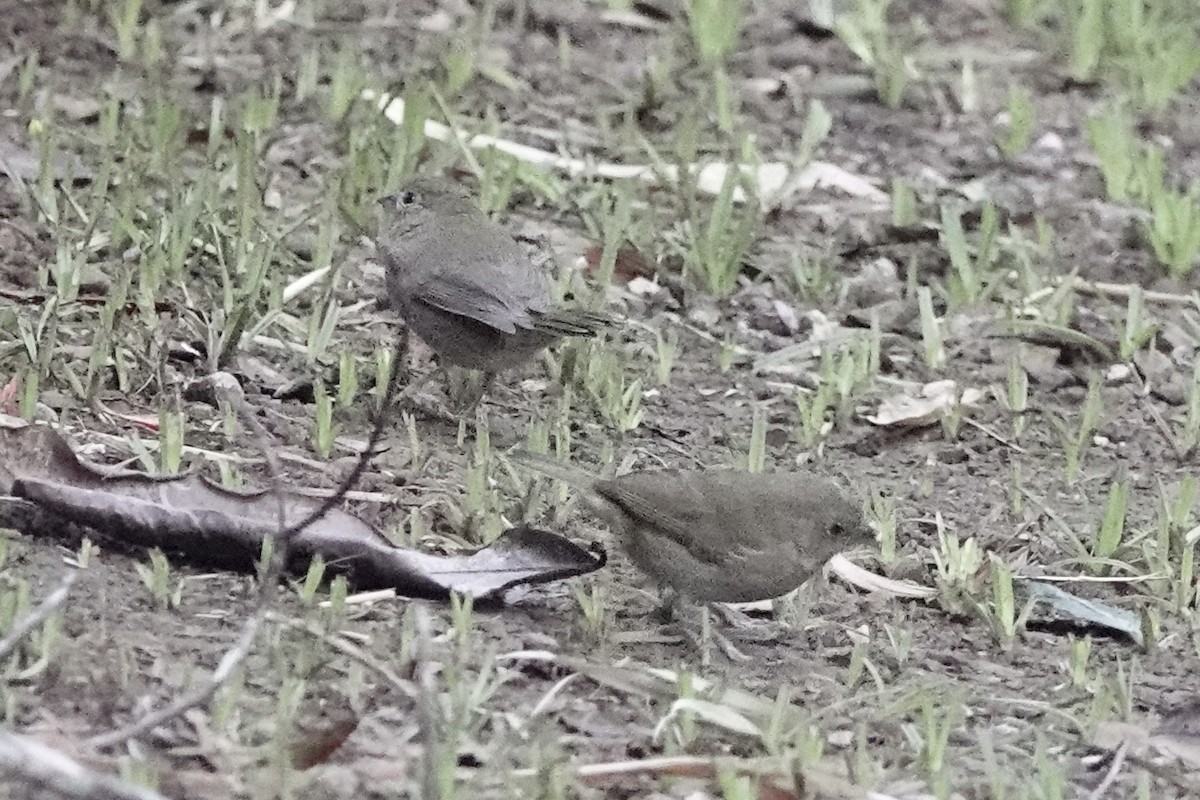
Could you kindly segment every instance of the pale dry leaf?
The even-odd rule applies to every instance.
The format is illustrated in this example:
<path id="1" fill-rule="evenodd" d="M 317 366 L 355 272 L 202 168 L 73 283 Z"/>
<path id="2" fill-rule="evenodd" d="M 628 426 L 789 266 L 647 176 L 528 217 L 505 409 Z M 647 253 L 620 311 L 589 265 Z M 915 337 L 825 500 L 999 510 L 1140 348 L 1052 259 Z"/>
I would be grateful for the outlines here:
<path id="1" fill-rule="evenodd" d="M 967 406 L 973 405 L 983 398 L 983 392 L 973 388 L 962 389 L 960 398 L 958 383 L 951 380 L 940 380 L 922 386 L 918 394 L 901 393 L 882 401 L 876 413 L 865 418 L 873 424 L 881 427 L 892 426 L 919 427 L 936 424 L 944 414 L 960 403 Z"/>
<path id="2" fill-rule="evenodd" d="M 756 165 L 717 163 L 686 165 L 685 173 L 694 175 L 698 189 L 712 195 L 719 194 L 731 168 L 736 168 L 754 183 L 756 195 L 771 206 L 784 195 L 824 187 L 836 189 L 856 197 L 865 197 L 879 203 L 887 203 L 887 195 L 864 178 L 852 174 L 833 163 L 813 161 L 796 173 L 792 165 L 782 162 L 767 162 Z M 574 175 L 589 174 L 611 179 L 638 179 L 647 181 L 672 183 L 678 181 L 681 172 L 673 165 L 634 165 L 575 158 L 487 134 L 464 135 L 463 145 L 475 149 L 493 148 L 526 163 Z M 405 105 L 402 98 L 396 98 L 367 89 L 361 95 L 364 100 L 375 103 L 386 117 L 396 125 L 403 123 Z M 455 133 L 448 125 L 427 119 L 424 125 L 424 136 L 442 142 L 454 141 Z M 742 204 L 748 199 L 741 187 L 735 187 L 732 198 Z"/>
<path id="3" fill-rule="evenodd" d="M 936 595 L 936 589 L 910 581 L 890 579 L 867 570 L 853 563 L 841 554 L 836 554 L 829 560 L 826 570 L 851 585 L 867 591 L 905 598 L 926 599 Z"/>
<path id="4" fill-rule="evenodd" d="M 660 292 L 662 287 L 655 281 L 650 280 L 640 276 L 638 276 L 629 280 L 626 286 L 627 291 L 631 294 L 638 297 L 642 297 L 654 295 Z"/>
<path id="5" fill-rule="evenodd" d="M 654 738 L 659 739 L 660 734 L 667 724 L 678 715 L 682 713 L 694 714 L 696 718 L 732 733 L 752 737 L 758 737 L 762 735 L 760 728 L 740 713 L 730 707 L 697 698 L 680 698 L 673 703 L 669 711 L 656 728 Z"/>

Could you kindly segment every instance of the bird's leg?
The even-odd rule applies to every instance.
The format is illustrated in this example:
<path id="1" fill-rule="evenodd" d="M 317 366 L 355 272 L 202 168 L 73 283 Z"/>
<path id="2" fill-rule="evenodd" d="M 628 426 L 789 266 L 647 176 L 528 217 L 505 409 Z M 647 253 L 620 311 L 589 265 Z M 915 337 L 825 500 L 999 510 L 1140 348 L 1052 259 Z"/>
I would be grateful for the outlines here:
<path id="1" fill-rule="evenodd" d="M 411 329 L 405 321 L 397 346 L 392 369 L 402 370 L 401 375 L 407 384 L 411 377 L 411 372 L 409 364 L 409 358 L 411 350 Z"/>
<path id="2" fill-rule="evenodd" d="M 699 611 L 698 615 L 694 613 L 685 613 L 679 594 L 670 588 L 664 588 L 662 593 L 663 601 L 655 612 L 665 624 L 675 623 L 692 646 L 700 652 L 702 665 L 707 667 L 710 663 L 711 644 L 715 644 L 727 658 L 735 662 L 745 662 L 751 659 L 739 650 L 723 633 L 713 628 L 709 612 L 709 604 L 702 604 L 699 609 L 686 609 L 690 611 Z"/>
<path id="3" fill-rule="evenodd" d="M 734 662 L 743 663 L 753 660 L 741 651 L 721 632 L 712 626 L 710 610 L 714 604 L 705 604 L 701 606 L 700 623 L 702 665 L 709 666 L 709 660 L 710 644 L 715 643 L 725 656 Z"/>
<path id="4" fill-rule="evenodd" d="M 445 404 L 417 397 L 415 392 L 440 374 L 445 376 L 444 382 L 448 387 L 450 383 L 448 372 L 440 362 L 432 369 L 415 379 L 411 376 L 413 372 L 410 362 L 412 330 L 407 323 L 403 323 L 393 360 L 392 369 L 403 371 L 399 374 L 404 381 L 405 387 L 396 398 L 395 403 L 423 416 L 452 424 L 456 426 L 461 422 L 460 418 L 446 409 Z"/>
<path id="5" fill-rule="evenodd" d="M 390 370 L 396 371 L 404 387 L 395 397 L 393 402 L 398 405 L 420 410 L 420 403 L 415 396 L 416 391 L 426 384 L 430 377 L 429 373 L 414 380 L 409 362 L 409 355 L 411 351 L 411 332 L 408 325 L 404 324 L 394 351 Z"/>
<path id="6" fill-rule="evenodd" d="M 663 587 L 660 593 L 660 602 L 653 612 L 656 618 L 663 624 L 669 624 L 676 620 L 680 602 L 679 594 L 673 589 L 669 587 Z"/>
<path id="7" fill-rule="evenodd" d="M 447 374 L 444 367 L 440 365 L 414 380 L 410 377 L 399 401 L 408 409 L 430 419 L 441 421 L 457 426 L 460 422 L 460 417 L 447 409 L 444 403 L 429 398 L 416 396 L 416 390 L 428 383 L 439 373 L 443 375 Z"/>
<path id="8" fill-rule="evenodd" d="M 444 376 L 444 383 L 446 387 L 447 407 L 448 412 L 469 419 L 480 405 L 495 377 L 494 372 L 483 372 L 482 377 L 474 370 L 458 369 L 452 370 L 448 367 L 440 366 L 439 370 Z"/>
<path id="9" fill-rule="evenodd" d="M 396 396 L 394 402 L 421 411 L 421 404 L 415 399 L 415 392 L 427 383 L 430 377 L 428 373 L 424 376 L 414 381 L 410 364 L 411 344 L 411 330 L 407 323 L 402 322 L 402 326 L 392 358 L 391 369 L 399 372 L 399 377 L 404 386 L 403 390 Z"/>
<path id="10" fill-rule="evenodd" d="M 722 619 L 726 626 L 736 632 L 735 638 L 739 641 L 763 642 L 779 640 L 782 636 L 781 631 L 782 626 L 777 622 L 757 619 L 742 611 L 725 603 L 711 603 L 710 607 L 714 614 Z"/>
<path id="11" fill-rule="evenodd" d="M 477 413 L 481 407 L 481 401 L 494 375 L 486 372 L 481 388 L 476 388 L 480 382 L 476 381 L 474 373 L 461 373 L 466 375 L 466 381 L 460 382 L 448 367 L 439 364 L 433 372 L 442 374 L 446 390 L 446 401 L 442 403 L 435 400 L 413 405 L 422 415 L 457 427 L 464 424 L 469 428 L 475 428 L 477 424 Z"/>
<path id="12" fill-rule="evenodd" d="M 489 371 L 483 373 L 482 379 L 476 380 L 474 373 L 470 377 L 470 381 L 465 388 L 460 397 L 455 400 L 456 410 L 464 414 L 475 411 L 479 406 L 494 382 L 496 373 Z"/>
<path id="13" fill-rule="evenodd" d="M 412 410 L 429 419 L 435 420 L 456 426 L 462 421 L 459 416 L 448 410 L 441 404 L 436 401 L 430 401 L 422 399 L 412 398 L 406 403 Z"/>
<path id="14" fill-rule="evenodd" d="M 746 630 L 756 627 L 754 619 L 742 611 L 724 603 L 713 603 L 709 606 L 717 616 L 721 618 L 728 627 L 739 630 Z"/>

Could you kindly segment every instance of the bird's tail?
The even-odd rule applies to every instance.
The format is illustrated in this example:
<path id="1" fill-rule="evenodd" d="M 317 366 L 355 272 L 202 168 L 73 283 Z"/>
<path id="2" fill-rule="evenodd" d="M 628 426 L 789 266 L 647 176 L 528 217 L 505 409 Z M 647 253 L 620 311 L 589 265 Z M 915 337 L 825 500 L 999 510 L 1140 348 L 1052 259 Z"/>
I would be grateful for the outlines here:
<path id="1" fill-rule="evenodd" d="M 612 317 L 603 313 L 577 309 L 556 309 L 548 311 L 533 312 L 534 327 L 539 330 L 562 336 L 594 336 L 603 330 L 615 324 L 616 320 Z"/>
<path id="2" fill-rule="evenodd" d="M 506 457 L 512 462 L 564 482 L 579 489 L 589 490 L 598 478 L 580 468 L 570 465 L 546 455 L 537 454 L 523 449 L 519 449 L 507 453 Z"/>

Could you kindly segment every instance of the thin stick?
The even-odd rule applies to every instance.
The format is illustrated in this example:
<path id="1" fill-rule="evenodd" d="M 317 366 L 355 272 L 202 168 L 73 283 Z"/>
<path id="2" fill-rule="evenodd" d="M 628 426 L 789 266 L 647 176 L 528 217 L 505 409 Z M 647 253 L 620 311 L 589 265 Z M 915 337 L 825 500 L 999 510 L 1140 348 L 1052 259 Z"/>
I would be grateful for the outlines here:
<path id="1" fill-rule="evenodd" d="M 436 672 L 430 653 L 432 636 L 429 614 L 424 605 L 418 603 L 411 608 L 415 615 L 415 658 L 419 690 L 416 700 L 416 712 L 422 740 L 422 777 L 423 797 L 427 800 L 443 800 L 439 777 L 440 771 L 438 761 L 443 740 L 443 720 L 437 701 Z"/>
<path id="2" fill-rule="evenodd" d="M 602 785 L 605 780 L 622 777 L 643 775 L 656 776 L 676 776 L 715 779 L 720 769 L 729 769 L 739 774 L 765 780 L 778 779 L 789 781 L 801 778 L 804 784 L 822 796 L 860 796 L 867 800 L 895 800 L 894 796 L 871 790 L 859 790 L 854 794 L 848 794 L 853 787 L 847 780 L 817 767 L 802 770 L 796 776 L 781 771 L 778 763 L 763 759 L 740 759 L 729 757 L 699 756 L 663 756 L 644 759 L 581 765 L 575 768 L 574 774 L 583 783 L 589 785 Z M 514 777 L 528 778 L 536 775 L 536 770 L 527 768 L 513 770 Z M 829 787 L 829 792 L 818 791 L 823 787 Z"/>
<path id="3" fill-rule="evenodd" d="M 1126 299 L 1130 296 L 1135 288 L 1133 284 L 1123 284 L 1103 282 L 1092 282 L 1076 277 L 1073 283 L 1074 288 L 1084 293 L 1102 296 Z M 1188 294 L 1174 293 L 1142 289 L 1144 300 L 1173 305 L 1189 305 L 1200 309 L 1200 298 L 1196 293 Z"/>
<path id="4" fill-rule="evenodd" d="M 1016 444 L 1007 440 L 987 426 L 972 419 L 964 416 L 962 420 L 966 423 L 1013 450 L 1022 454 L 1027 454 L 1028 451 Z"/>
<path id="5" fill-rule="evenodd" d="M 1111 765 L 1104 778 L 1094 791 L 1089 794 L 1088 800 L 1101 800 L 1107 791 L 1115 782 L 1125 762 L 1128 749 L 1128 741 L 1122 741 L 1113 758 Z"/>
<path id="6" fill-rule="evenodd" d="M 88 746 L 98 749 L 103 749 L 117 745 L 129 739 L 137 738 L 194 707 L 207 703 L 216 693 L 250 651 L 263 621 L 263 613 L 257 611 L 247 620 L 235 645 L 225 653 L 210 677 L 192 692 L 184 695 L 164 707 L 148 713 L 130 725 L 86 740 Z"/>
<path id="7" fill-rule="evenodd" d="M 276 622 L 294 630 L 300 631 L 314 637 L 350 658 L 375 671 L 397 690 L 409 698 L 418 695 L 413 682 L 404 680 L 387 665 L 347 639 L 322 631 L 312 624 L 287 618 L 271 613 L 267 617 L 271 622 Z"/>
<path id="8" fill-rule="evenodd" d="M 271 473 L 272 485 L 279 502 L 279 532 L 270 539 L 272 556 L 262 574 L 255 606 L 235 644 L 223 656 L 211 676 L 195 689 L 156 711 L 152 711 L 125 727 L 90 738 L 86 744 L 98 749 L 108 748 L 141 736 L 190 709 L 208 703 L 228 680 L 250 651 L 264 622 L 278 590 L 278 586 L 287 561 L 287 552 L 291 539 L 336 506 L 359 479 L 373 456 L 388 419 L 387 412 L 396 396 L 403 353 L 400 347 L 398 352 L 366 446 L 352 469 L 333 494 L 300 522 L 289 526 L 286 522 L 285 494 L 282 487 L 281 471 L 267 433 L 245 402 L 236 383 L 221 385 L 223 398 L 230 402 L 254 431 Z M 406 387 L 406 394 L 421 384 L 417 382 Z"/>
<path id="9" fill-rule="evenodd" d="M 0 773 L 10 777 L 19 777 L 34 787 L 77 800 L 168 800 L 163 795 L 148 789 L 127 784 L 117 778 L 95 773 L 64 754 L 30 738 L 5 730 L 0 730 Z"/>
<path id="10" fill-rule="evenodd" d="M 71 570 L 65 574 L 58 587 L 49 595 L 32 611 L 16 623 L 5 638 L 0 641 L 0 661 L 5 660 L 21 641 L 31 630 L 45 622 L 66 600 L 77 575 L 77 571 Z"/>

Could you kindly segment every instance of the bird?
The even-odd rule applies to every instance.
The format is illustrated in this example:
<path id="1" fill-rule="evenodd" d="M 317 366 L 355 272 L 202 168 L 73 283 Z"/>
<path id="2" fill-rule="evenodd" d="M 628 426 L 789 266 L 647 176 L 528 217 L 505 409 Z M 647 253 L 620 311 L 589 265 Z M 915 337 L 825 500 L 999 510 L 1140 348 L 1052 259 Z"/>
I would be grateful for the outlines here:
<path id="1" fill-rule="evenodd" d="M 874 543 L 874 533 L 864 520 L 861 506 L 850 499 L 834 481 L 807 471 L 752 473 L 720 468 L 634 471 L 614 478 L 595 477 L 550 458 L 526 452 L 514 452 L 513 460 L 584 490 L 588 506 L 612 528 L 620 545 L 637 567 L 661 587 L 702 603 L 752 602 L 780 597 L 799 587 L 836 553 Z"/>
<path id="2" fill-rule="evenodd" d="M 531 262 L 526 252 L 503 228 L 486 216 L 462 185 L 442 177 L 418 177 L 397 192 L 379 197 L 385 217 L 375 242 L 384 268 L 389 299 L 411 329 L 435 352 L 441 362 L 485 373 L 484 391 L 498 373 L 520 365 L 563 336 L 593 337 L 613 322 L 609 316 L 579 308 L 559 307 L 552 302 L 547 276 Z"/>

